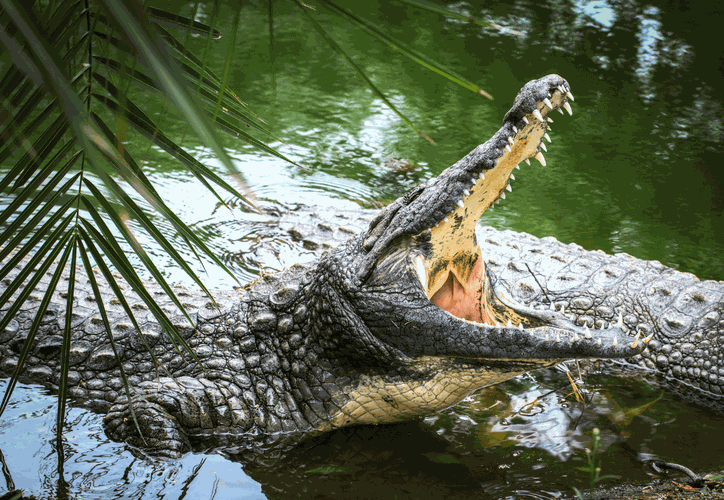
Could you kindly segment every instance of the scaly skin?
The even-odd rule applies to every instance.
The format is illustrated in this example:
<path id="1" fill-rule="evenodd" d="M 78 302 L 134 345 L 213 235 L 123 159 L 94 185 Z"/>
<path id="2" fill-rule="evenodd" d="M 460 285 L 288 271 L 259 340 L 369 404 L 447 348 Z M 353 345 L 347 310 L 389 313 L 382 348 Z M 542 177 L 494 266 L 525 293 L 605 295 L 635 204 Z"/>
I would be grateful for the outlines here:
<path id="1" fill-rule="evenodd" d="M 307 266 L 296 266 L 278 275 L 266 275 L 238 292 L 217 293 L 218 311 L 199 294 L 182 290 L 181 297 L 196 317 L 195 328 L 180 326 L 183 334 L 200 359 L 198 363 L 179 354 L 142 303 L 129 292 L 142 332 L 135 332 L 124 312 L 104 288 L 116 349 L 135 392 L 128 401 L 86 277 L 78 274 L 71 345 L 71 395 L 108 414 L 104 422 L 110 437 L 175 457 L 190 448 L 190 437 L 292 434 L 302 436 L 353 424 L 395 422 L 454 405 L 473 390 L 570 358 L 621 358 L 643 352 L 643 341 L 623 342 L 626 334 L 615 325 L 592 336 L 556 311 L 542 311 L 501 298 L 492 285 L 474 232 L 477 220 L 505 190 L 515 165 L 531 156 L 543 160 L 538 149 L 547 128 L 546 113 L 568 105 L 568 84 L 555 74 L 525 85 L 495 136 L 434 179 L 393 203 L 371 221 L 369 228 Z M 65 299 L 57 296 L 38 334 L 22 379 L 56 388 Z M 17 367 L 18 353 L 33 320 L 34 306 L 31 300 L 0 336 L 0 371 L 8 375 Z M 182 318 L 170 303 L 164 305 L 181 325 Z M 164 295 L 151 285 L 151 294 Z"/>

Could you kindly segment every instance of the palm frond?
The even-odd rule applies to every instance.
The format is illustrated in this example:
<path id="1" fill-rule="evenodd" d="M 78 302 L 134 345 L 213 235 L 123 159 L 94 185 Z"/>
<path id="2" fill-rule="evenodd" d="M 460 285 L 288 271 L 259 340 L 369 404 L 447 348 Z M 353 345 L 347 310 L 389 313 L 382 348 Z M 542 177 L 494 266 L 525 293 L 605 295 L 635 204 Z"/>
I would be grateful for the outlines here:
<path id="1" fill-rule="evenodd" d="M 190 322 L 190 317 L 159 270 L 148 257 L 119 211 L 129 214 L 205 292 L 204 284 L 153 219 L 161 217 L 173 226 L 193 254 L 205 256 L 233 276 L 230 270 L 187 225 L 170 210 L 134 157 L 144 147 L 132 149 L 126 144 L 129 129 L 170 153 L 224 204 L 219 188 L 237 197 L 248 209 L 257 210 L 248 194 L 235 188 L 176 143 L 135 102 L 139 95 L 155 93 L 179 110 L 203 143 L 207 144 L 237 180 L 241 177 L 210 125 L 215 122 L 220 128 L 284 160 L 290 160 L 248 132 L 275 137 L 262 121 L 228 86 L 228 75 L 221 79 L 209 70 L 205 58 L 196 57 L 170 33 L 156 24 L 219 38 L 218 30 L 173 13 L 151 8 L 147 13 L 131 0 L 91 2 L 64 0 L 46 5 L 18 0 L 0 0 L 0 161 L 3 165 L 0 193 L 9 200 L 0 213 L 0 276 L 6 277 L 19 268 L 0 297 L 0 331 L 8 325 L 49 270 L 53 272 L 0 407 L 1 415 L 17 382 L 58 279 L 69 265 L 74 276 L 76 263 L 83 262 L 98 301 L 102 300 L 90 266 L 97 266 L 110 289 L 115 293 L 135 328 L 141 331 L 111 269 L 115 268 L 149 308 L 179 350 L 197 359 L 172 321 L 147 290 L 117 239 L 122 238 Z M 69 284 L 63 345 L 60 355 L 58 433 L 62 432 L 70 344 L 73 286 Z M 102 303 L 98 307 L 113 345 L 113 340 Z M 115 180 L 121 178 L 136 192 L 132 195 Z M 121 365 L 122 378 L 128 392 L 127 382 Z M 106 124 L 115 123 L 115 131 Z"/>

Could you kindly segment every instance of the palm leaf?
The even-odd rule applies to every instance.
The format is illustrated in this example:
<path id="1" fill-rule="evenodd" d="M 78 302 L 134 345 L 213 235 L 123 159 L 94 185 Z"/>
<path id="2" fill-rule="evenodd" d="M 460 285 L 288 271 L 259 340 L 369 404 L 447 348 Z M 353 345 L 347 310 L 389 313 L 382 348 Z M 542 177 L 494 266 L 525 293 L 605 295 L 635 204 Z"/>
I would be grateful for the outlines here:
<path id="1" fill-rule="evenodd" d="M 343 49 L 327 32 L 308 11 L 308 7 L 299 0 L 294 0 L 296 4 L 307 20 L 317 32 L 333 50 L 339 54 L 345 61 L 383 102 L 409 126 L 432 144 L 435 145 L 433 140 L 413 124 L 411 120 L 406 117 L 381 91 Z"/>

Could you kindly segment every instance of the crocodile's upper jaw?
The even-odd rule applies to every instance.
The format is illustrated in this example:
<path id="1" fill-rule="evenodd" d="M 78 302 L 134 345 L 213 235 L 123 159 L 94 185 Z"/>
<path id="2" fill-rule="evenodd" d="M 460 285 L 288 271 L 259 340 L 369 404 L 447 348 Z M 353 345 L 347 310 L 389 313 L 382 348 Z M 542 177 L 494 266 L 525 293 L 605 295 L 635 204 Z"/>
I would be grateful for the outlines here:
<path id="1" fill-rule="evenodd" d="M 432 251 L 426 258 L 419 254 L 414 258 L 415 269 L 428 297 L 434 303 L 454 315 L 467 320 L 494 325 L 496 321 L 506 323 L 511 317 L 500 318 L 487 303 L 484 289 L 487 284 L 483 255 L 475 239 L 475 227 L 482 214 L 506 196 L 505 191 L 512 191 L 510 183 L 514 178 L 513 170 L 519 167 L 520 163 L 534 156 L 545 166 L 545 160 L 540 150 L 545 149 L 544 138 L 550 142 L 548 113 L 563 107 L 571 113 L 571 108 L 567 101 L 573 98 L 565 82 L 543 101 L 539 101 L 534 109 L 514 123 L 506 123 L 500 130 L 508 133 L 505 146 L 494 167 L 470 178 L 470 185 L 456 205 L 454 210 L 430 230 Z"/>

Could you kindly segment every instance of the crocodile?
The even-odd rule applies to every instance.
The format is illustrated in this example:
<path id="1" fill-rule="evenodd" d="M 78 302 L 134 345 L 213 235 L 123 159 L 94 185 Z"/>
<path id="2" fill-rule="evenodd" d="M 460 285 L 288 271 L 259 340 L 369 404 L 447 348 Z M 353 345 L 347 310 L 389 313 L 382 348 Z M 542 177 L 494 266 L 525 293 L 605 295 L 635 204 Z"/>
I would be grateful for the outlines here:
<path id="1" fill-rule="evenodd" d="M 549 75 L 524 85 L 494 136 L 436 177 L 415 188 L 379 212 L 366 229 L 307 265 L 295 265 L 277 274 L 266 274 L 239 290 L 215 292 L 218 307 L 201 293 L 179 288 L 177 293 L 196 320 L 189 326 L 169 299 L 159 299 L 198 358 L 194 360 L 175 349 L 147 306 L 126 287 L 124 291 L 140 327 L 137 331 L 108 287 L 102 290 L 115 346 L 108 339 L 87 276 L 77 269 L 70 353 L 69 394 L 105 415 L 104 426 L 110 438 L 176 458 L 197 442 L 220 436 L 307 436 L 350 425 L 387 423 L 413 418 L 454 405 L 476 389 L 573 358 L 623 358 L 641 354 L 653 336 L 629 338 L 624 320 L 606 322 L 605 329 L 577 325 L 556 308 L 538 309 L 519 301 L 489 272 L 475 233 L 479 218 L 509 191 L 514 169 L 532 157 L 545 164 L 541 149 L 550 129 L 548 113 L 565 108 L 572 115 L 570 86 L 561 76 Z M 19 380 L 40 383 L 57 390 L 66 298 L 53 298 Z M 19 354 L 34 318 L 33 302 L 27 302 L 0 335 L 0 372 L 7 375 L 19 369 Z M 126 395 L 116 353 L 134 391 Z M 157 297 L 165 295 L 157 284 L 147 283 L 147 289 Z"/>

